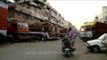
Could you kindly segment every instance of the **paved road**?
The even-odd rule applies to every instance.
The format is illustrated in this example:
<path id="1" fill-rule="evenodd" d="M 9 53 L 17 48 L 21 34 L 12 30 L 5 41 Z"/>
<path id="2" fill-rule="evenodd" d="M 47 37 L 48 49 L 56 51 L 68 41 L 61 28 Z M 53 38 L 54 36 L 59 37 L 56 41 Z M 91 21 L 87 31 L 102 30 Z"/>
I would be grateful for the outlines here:
<path id="1" fill-rule="evenodd" d="M 107 53 L 104 52 L 100 53 L 92 53 L 87 50 L 85 46 L 85 42 L 82 41 L 78 38 L 76 41 L 75 47 L 78 49 L 73 53 L 73 55 L 69 57 L 64 57 L 63 53 L 62 55 L 61 52 L 61 40 L 49 41 L 45 42 L 47 43 L 42 42 L 38 42 L 30 43 L 26 42 L 28 43 L 22 43 L 8 44 L 0 46 L 0 60 L 107 60 Z"/>

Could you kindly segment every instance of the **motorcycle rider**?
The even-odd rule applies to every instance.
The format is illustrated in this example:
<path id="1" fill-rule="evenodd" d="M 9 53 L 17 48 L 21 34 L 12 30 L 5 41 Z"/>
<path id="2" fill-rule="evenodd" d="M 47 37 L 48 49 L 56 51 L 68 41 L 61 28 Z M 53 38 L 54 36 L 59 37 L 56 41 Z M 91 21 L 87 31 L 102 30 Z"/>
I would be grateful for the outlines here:
<path id="1" fill-rule="evenodd" d="M 68 37 L 70 41 L 71 49 L 72 47 L 74 51 L 75 49 L 74 47 L 76 36 L 75 32 L 73 31 L 71 27 L 70 26 L 67 32 L 67 37 Z"/>
<path id="2" fill-rule="evenodd" d="M 71 52 L 76 50 L 74 47 L 75 40 L 76 36 L 76 34 L 74 34 L 75 32 L 71 30 L 73 29 L 69 28 L 67 32 L 64 34 L 63 33 L 62 44 L 62 50 L 64 53 L 64 49 L 67 47 L 70 48 Z"/>

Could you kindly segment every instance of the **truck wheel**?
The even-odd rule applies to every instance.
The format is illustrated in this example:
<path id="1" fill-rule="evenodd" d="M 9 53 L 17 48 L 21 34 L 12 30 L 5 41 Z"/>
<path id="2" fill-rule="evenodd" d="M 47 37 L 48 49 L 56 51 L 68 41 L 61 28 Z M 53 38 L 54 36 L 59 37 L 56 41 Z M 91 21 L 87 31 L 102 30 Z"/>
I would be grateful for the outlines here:
<path id="1" fill-rule="evenodd" d="M 4 35 L 0 33 L 0 42 L 7 42 L 5 40 L 5 36 Z"/>
<path id="2" fill-rule="evenodd" d="M 3 42 L 4 42 L 3 36 L 2 38 L 0 35 L 0 43 Z"/>
<path id="3" fill-rule="evenodd" d="M 41 38 L 42 41 L 44 41 L 44 38 Z"/>
<path id="4" fill-rule="evenodd" d="M 12 35 L 8 35 L 6 39 L 9 40 L 6 42 L 14 43 L 15 41 L 15 40 Z"/>
<path id="5" fill-rule="evenodd" d="M 96 53 L 100 52 L 100 47 L 98 46 L 93 46 L 92 48 L 92 52 Z"/>

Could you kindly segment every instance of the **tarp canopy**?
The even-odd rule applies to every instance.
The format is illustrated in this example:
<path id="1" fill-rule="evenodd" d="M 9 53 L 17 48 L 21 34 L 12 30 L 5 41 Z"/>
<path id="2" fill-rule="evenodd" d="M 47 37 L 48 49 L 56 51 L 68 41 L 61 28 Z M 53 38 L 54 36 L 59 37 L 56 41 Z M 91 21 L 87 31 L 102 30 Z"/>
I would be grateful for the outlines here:
<path id="1" fill-rule="evenodd" d="M 85 22 L 83 26 L 93 26 L 97 23 L 95 21 L 93 22 Z"/>

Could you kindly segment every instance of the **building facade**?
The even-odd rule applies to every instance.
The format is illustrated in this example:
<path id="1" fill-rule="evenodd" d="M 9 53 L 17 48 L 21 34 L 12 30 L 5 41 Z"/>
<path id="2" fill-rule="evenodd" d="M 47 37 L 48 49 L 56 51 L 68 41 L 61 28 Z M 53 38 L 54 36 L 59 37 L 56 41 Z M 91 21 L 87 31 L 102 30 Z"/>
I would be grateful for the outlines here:
<path id="1" fill-rule="evenodd" d="M 107 6 L 103 6 L 103 17 L 104 23 L 107 23 Z"/>
<path id="2" fill-rule="evenodd" d="M 68 22 L 64 20 L 64 17 L 60 14 L 53 8 L 49 5 L 50 4 L 46 2 L 46 0 L 41 1 L 37 0 L 29 0 L 31 1 L 27 0 L 23 0 L 22 2 L 22 0 L 14 3 L 9 3 L 8 16 L 9 14 L 8 19 L 9 21 L 14 20 L 20 21 L 21 22 L 25 22 L 29 24 L 30 31 L 38 31 L 36 32 L 40 31 L 42 32 L 47 31 L 50 35 L 51 36 L 59 36 L 60 32 L 60 29 L 65 27 L 65 21 L 66 23 Z"/>
<path id="3" fill-rule="evenodd" d="M 106 23 L 107 25 L 107 6 L 103 6 L 102 8 L 102 12 L 97 16 L 96 16 L 94 20 L 99 22 Z M 96 19 L 96 17 L 97 17 L 97 18 Z"/>

